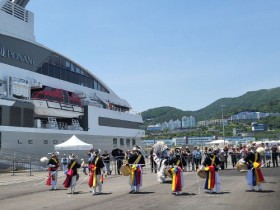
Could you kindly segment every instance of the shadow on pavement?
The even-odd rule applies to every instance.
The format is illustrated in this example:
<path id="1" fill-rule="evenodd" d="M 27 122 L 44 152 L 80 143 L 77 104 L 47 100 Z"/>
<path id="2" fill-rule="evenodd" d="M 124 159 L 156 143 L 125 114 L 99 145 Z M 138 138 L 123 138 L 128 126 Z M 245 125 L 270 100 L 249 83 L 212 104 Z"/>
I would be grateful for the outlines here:
<path id="1" fill-rule="evenodd" d="M 179 195 L 173 194 L 176 196 L 194 196 L 198 194 L 192 193 L 183 192 L 182 194 L 177 194 Z"/>
<path id="2" fill-rule="evenodd" d="M 130 193 L 134 195 L 135 194 L 151 194 L 156 192 L 133 192 L 135 193 Z"/>
<path id="3" fill-rule="evenodd" d="M 163 184 L 171 184 L 172 182 L 172 180 L 167 180 L 162 183 Z"/>
<path id="4" fill-rule="evenodd" d="M 86 194 L 88 192 L 78 191 L 76 192 L 73 193 L 74 194 Z M 65 194 L 71 195 L 72 193 L 70 192 L 68 193 Z"/>
<path id="5" fill-rule="evenodd" d="M 256 190 L 246 190 L 246 192 L 250 192 L 261 193 L 271 193 L 276 191 L 270 190 L 264 190 L 260 191 Z"/>
<path id="6" fill-rule="evenodd" d="M 270 190 L 263 190 L 261 191 L 255 191 L 258 193 L 271 193 L 276 191 Z"/>

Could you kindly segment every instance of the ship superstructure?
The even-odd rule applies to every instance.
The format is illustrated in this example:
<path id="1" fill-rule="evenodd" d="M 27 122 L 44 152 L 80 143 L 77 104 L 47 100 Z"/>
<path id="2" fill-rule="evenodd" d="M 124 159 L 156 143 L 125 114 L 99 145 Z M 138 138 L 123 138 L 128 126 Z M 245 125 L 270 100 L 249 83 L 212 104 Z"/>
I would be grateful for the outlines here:
<path id="1" fill-rule="evenodd" d="M 82 140 L 88 143 L 92 143 L 94 147 L 109 150 L 117 147 L 127 149 L 139 143 L 140 138 L 144 136 L 144 131 L 139 128 L 143 122 L 141 114 L 133 112 L 128 102 L 118 96 L 105 84 L 91 72 L 72 60 L 36 42 L 34 34 L 34 14 L 24 8 L 30 0 L 0 0 L 0 7 L 0 148 L 14 149 L 35 154 L 43 154 L 48 151 L 52 151 L 55 145 L 67 140 L 74 134 Z"/>

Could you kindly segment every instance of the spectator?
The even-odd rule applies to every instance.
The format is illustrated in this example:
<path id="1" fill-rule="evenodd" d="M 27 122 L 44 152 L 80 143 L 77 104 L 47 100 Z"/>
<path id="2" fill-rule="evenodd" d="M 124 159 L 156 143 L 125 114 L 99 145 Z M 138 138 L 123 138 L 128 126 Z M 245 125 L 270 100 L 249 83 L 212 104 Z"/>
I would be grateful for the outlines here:
<path id="1" fill-rule="evenodd" d="M 265 154 L 263 153 L 259 155 L 261 155 L 261 157 L 262 163 L 265 164 L 266 162 Z M 260 143 L 262 144 L 258 147 L 262 147 L 264 150 L 265 152 L 265 147 L 264 143 Z"/>
<path id="2" fill-rule="evenodd" d="M 270 167 L 271 159 L 271 148 L 270 148 L 268 143 L 266 143 L 265 149 L 265 153 L 264 157 L 265 155 L 266 167 Z"/>
<path id="3" fill-rule="evenodd" d="M 225 168 L 225 153 L 222 148 L 219 155 L 220 162 L 220 166 L 221 170 L 224 170 Z"/>
<path id="4" fill-rule="evenodd" d="M 189 148 L 187 146 L 186 151 L 186 155 L 185 153 L 186 157 L 186 160 L 188 171 L 191 171 L 192 158 L 192 154 Z"/>
<path id="5" fill-rule="evenodd" d="M 196 168 L 196 171 L 201 164 L 202 156 L 202 154 L 199 148 L 197 146 L 196 150 L 193 151 L 193 155 Z"/>
<path id="6" fill-rule="evenodd" d="M 129 150 L 128 149 L 125 153 L 125 159 L 124 157 L 125 161 L 124 160 L 123 164 L 127 164 L 128 160 L 132 154 L 133 153 Z"/>
<path id="7" fill-rule="evenodd" d="M 123 164 L 123 161 L 125 157 L 125 153 L 123 152 L 124 151 L 118 148 L 117 148 L 113 150 L 112 151 L 111 153 L 115 160 L 117 168 L 117 172 L 119 176 L 120 174 L 120 168 Z"/>
<path id="8" fill-rule="evenodd" d="M 236 148 L 236 161 L 238 162 L 241 158 L 240 148 Z"/>
<path id="9" fill-rule="evenodd" d="M 241 151 L 240 150 L 241 156 L 241 158 L 245 158 L 246 157 L 248 152 L 246 146 L 247 145 L 243 145 Z"/>
<path id="10" fill-rule="evenodd" d="M 231 155 L 231 160 L 233 168 L 235 168 L 237 161 L 237 152 L 235 148 L 233 147 L 231 152 L 229 152 L 230 157 Z"/>
<path id="11" fill-rule="evenodd" d="M 225 165 L 225 169 L 227 169 L 228 157 L 228 146 L 225 146 L 224 149 L 224 154 L 225 160 L 224 161 Z"/>
<path id="12" fill-rule="evenodd" d="M 85 159 L 81 159 L 82 163 L 81 164 L 82 170 L 83 168 L 83 173 L 86 175 L 88 175 L 87 170 L 88 168 L 88 164 L 83 160 Z"/>
<path id="13" fill-rule="evenodd" d="M 151 170 L 152 174 L 154 170 L 155 173 L 157 173 L 157 166 L 153 158 L 154 158 L 153 151 L 153 147 L 150 152 L 150 158 Z"/>
<path id="14" fill-rule="evenodd" d="M 280 143 L 278 143 L 277 152 L 277 157 L 280 159 Z M 280 161 L 280 160 L 279 160 L 279 161 Z"/>
<path id="15" fill-rule="evenodd" d="M 110 162 L 110 154 L 107 154 L 109 153 L 105 150 L 103 154 L 101 155 L 101 159 L 102 158 L 105 165 L 106 170 L 106 174 L 109 175 L 111 175 Z"/>
<path id="16" fill-rule="evenodd" d="M 203 152 L 204 158 L 205 159 L 208 155 L 208 147 L 205 147 Z"/>
<path id="17" fill-rule="evenodd" d="M 275 143 L 271 149 L 272 153 L 272 159 L 273 167 L 278 167 L 277 152 L 277 146 Z"/>
<path id="18" fill-rule="evenodd" d="M 61 159 L 62 166 L 63 168 L 61 169 L 65 172 L 67 169 L 67 167 L 69 160 L 66 155 L 65 153 Z"/>

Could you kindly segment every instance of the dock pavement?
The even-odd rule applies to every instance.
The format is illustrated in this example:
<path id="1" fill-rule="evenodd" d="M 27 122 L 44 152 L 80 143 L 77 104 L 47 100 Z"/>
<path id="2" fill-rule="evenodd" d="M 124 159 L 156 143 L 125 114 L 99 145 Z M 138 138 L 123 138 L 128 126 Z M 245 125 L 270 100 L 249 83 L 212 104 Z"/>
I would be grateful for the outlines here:
<path id="1" fill-rule="evenodd" d="M 88 177 L 80 171 L 80 177 L 77 183 L 76 193 L 71 194 L 69 189 L 65 189 L 62 184 L 65 178 L 63 172 L 59 171 L 58 185 L 56 191 L 51 191 L 49 186 L 45 185 L 46 179 L 48 175 L 47 171 L 42 172 L 24 173 L 0 173 L 0 207 L 4 210 L 22 209 L 26 210 L 49 209 L 81 210 L 94 209 L 108 210 L 112 209 L 123 210 L 151 209 L 156 210 L 174 209 L 205 210 L 273 210 L 280 209 L 280 167 L 276 168 L 261 168 L 265 178 L 262 192 L 247 192 L 248 188 L 245 178 L 245 173 L 240 173 L 233 169 L 223 170 L 219 171 L 221 182 L 222 194 L 209 194 L 204 192 L 203 188 L 204 184 L 204 180 L 198 177 L 195 172 L 184 172 L 184 186 L 182 195 L 176 196 L 171 193 L 171 181 L 168 177 L 166 183 L 161 184 L 156 181 L 156 174 L 147 169 L 143 172 L 143 185 L 139 194 L 129 194 L 130 189 L 128 176 L 114 175 L 106 176 L 103 186 L 102 195 L 92 195 L 87 183 Z"/>

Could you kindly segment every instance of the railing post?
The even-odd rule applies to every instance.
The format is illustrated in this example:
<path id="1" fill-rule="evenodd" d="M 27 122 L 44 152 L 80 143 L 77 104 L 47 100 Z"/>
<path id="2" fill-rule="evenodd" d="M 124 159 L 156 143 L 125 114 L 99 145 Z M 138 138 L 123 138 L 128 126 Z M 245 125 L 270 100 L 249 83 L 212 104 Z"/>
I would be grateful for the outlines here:
<path id="1" fill-rule="evenodd" d="M 14 170 L 15 169 L 14 158 L 12 162 L 13 163 L 12 166 L 12 174 L 13 172 L 12 176 L 14 176 L 15 175 Z"/>
<path id="2" fill-rule="evenodd" d="M 115 176 L 117 173 L 117 158 L 114 162 L 115 172 Z"/>
<path id="3" fill-rule="evenodd" d="M 31 160 L 29 160 L 30 168 L 30 176 L 32 176 L 31 171 L 32 167 L 31 166 Z"/>
<path id="4" fill-rule="evenodd" d="M 14 151 L 14 155 L 12 163 L 12 176 L 16 175 L 15 174 L 15 170 L 14 172 L 15 168 L 15 153 Z"/>
<path id="5" fill-rule="evenodd" d="M 29 160 L 29 164 L 30 176 L 32 176 L 31 171 L 32 171 L 31 160 L 30 155 L 27 155 L 27 159 Z"/>

